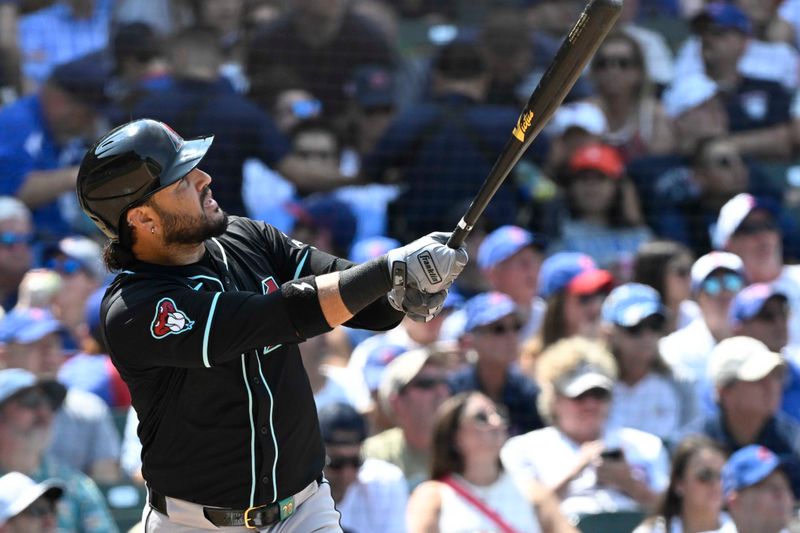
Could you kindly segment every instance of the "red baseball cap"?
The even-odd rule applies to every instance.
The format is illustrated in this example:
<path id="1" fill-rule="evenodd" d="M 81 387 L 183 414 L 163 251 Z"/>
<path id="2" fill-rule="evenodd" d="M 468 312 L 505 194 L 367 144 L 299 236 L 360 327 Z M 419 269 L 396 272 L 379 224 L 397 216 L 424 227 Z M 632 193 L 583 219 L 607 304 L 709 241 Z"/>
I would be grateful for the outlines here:
<path id="1" fill-rule="evenodd" d="M 591 143 L 579 148 L 574 152 L 569 161 L 569 169 L 572 174 L 584 170 L 593 170 L 598 171 L 611 178 L 618 179 L 624 174 L 625 168 L 625 164 L 619 152 L 614 148 L 605 144 L 595 143 Z"/>

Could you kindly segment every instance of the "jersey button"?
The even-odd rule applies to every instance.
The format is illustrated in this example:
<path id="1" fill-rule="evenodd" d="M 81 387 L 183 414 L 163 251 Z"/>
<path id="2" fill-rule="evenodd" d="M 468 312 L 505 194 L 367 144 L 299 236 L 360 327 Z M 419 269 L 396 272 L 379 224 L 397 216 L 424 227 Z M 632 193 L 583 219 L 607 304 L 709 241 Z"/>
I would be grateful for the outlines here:
<path id="1" fill-rule="evenodd" d="M 254 378 L 253 376 L 253 382 L 255 385 L 259 385 L 260 383 L 259 377 L 255 376 Z"/>
<path id="2" fill-rule="evenodd" d="M 262 435 L 266 435 L 268 432 L 268 428 L 265 426 L 261 426 L 260 431 Z"/>
<path id="3" fill-rule="evenodd" d="M 261 480 L 263 484 L 268 485 L 270 481 L 268 477 L 267 476 L 263 476 Z"/>

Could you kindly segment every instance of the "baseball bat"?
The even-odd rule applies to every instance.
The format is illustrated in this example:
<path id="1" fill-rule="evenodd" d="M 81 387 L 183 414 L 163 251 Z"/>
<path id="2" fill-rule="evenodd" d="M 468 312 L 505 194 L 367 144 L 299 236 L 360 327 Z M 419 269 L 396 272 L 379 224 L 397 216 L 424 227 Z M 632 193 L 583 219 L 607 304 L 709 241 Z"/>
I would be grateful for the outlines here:
<path id="1" fill-rule="evenodd" d="M 493 165 L 492 169 L 448 240 L 447 245 L 452 248 L 458 248 L 464 241 L 494 195 L 514 166 L 560 105 L 579 77 L 586 65 L 616 21 L 622 9 L 622 0 L 590 0 L 561 45 L 520 115 L 509 139 Z"/>

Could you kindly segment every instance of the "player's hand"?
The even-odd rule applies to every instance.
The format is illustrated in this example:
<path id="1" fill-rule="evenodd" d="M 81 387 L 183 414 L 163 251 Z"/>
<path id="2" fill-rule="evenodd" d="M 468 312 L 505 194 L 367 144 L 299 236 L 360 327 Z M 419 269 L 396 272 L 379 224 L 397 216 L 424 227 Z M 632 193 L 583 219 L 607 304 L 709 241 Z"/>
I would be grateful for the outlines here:
<path id="1" fill-rule="evenodd" d="M 468 262 L 468 254 L 464 245 L 457 249 L 449 248 L 446 244 L 450 234 L 436 231 L 405 246 L 391 250 L 386 254 L 394 288 L 401 288 L 405 289 L 411 287 L 428 294 L 436 293 L 449 288 Z"/>
<path id="2" fill-rule="evenodd" d="M 389 301 L 395 308 L 402 311 L 413 320 L 419 322 L 427 322 L 433 319 L 441 312 L 443 305 L 448 293 L 446 290 L 431 294 L 421 292 L 415 288 L 410 287 L 405 289 L 403 301 L 399 304 L 394 300 L 396 293 L 394 290 L 389 293 Z"/>

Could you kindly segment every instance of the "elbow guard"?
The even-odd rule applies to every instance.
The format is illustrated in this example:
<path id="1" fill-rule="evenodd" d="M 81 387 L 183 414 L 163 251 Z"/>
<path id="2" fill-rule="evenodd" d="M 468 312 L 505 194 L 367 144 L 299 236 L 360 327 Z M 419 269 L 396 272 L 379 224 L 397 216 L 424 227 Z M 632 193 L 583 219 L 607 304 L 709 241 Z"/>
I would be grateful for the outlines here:
<path id="1" fill-rule="evenodd" d="M 313 275 L 284 283 L 280 289 L 289 313 L 289 317 L 299 336 L 305 339 L 324 333 L 332 329 L 325 318 L 320 305 L 315 278 Z"/>

